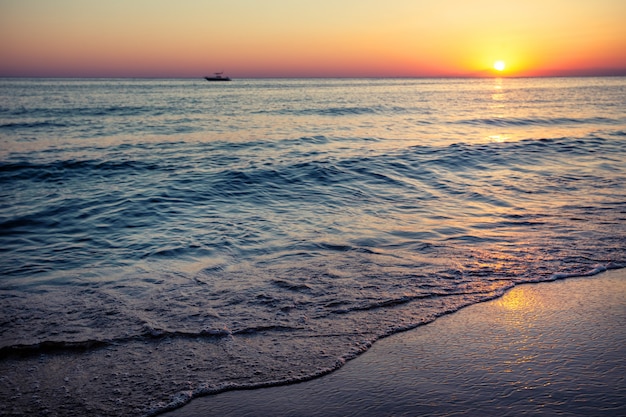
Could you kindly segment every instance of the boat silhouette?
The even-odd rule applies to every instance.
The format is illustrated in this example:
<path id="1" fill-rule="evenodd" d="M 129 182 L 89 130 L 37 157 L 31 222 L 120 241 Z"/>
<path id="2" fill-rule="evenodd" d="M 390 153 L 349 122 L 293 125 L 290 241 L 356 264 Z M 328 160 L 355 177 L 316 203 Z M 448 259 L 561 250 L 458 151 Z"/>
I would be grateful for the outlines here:
<path id="1" fill-rule="evenodd" d="M 222 72 L 217 72 L 212 76 L 205 76 L 204 78 L 208 81 L 231 81 L 231 78 L 221 75 L 224 73 Z"/>

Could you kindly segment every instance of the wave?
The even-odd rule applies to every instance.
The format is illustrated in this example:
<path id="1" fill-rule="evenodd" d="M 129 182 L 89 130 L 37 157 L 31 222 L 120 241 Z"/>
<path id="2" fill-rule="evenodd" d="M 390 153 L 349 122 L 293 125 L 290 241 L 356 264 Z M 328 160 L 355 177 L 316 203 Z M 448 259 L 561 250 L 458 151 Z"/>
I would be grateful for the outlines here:
<path id="1" fill-rule="evenodd" d="M 26 180 L 41 181 L 54 181 L 70 178 L 74 176 L 82 176 L 96 173 L 107 176 L 115 174 L 113 173 L 152 171 L 160 169 L 157 165 L 153 163 L 141 161 L 117 160 L 87 160 L 71 159 L 73 160 L 57 161 L 48 163 L 24 162 L 0 162 L 0 181 Z"/>
<path id="2" fill-rule="evenodd" d="M 312 108 L 303 108 L 299 109 L 289 108 L 265 110 L 254 111 L 253 114 L 267 114 L 284 115 L 307 116 L 331 116 L 329 117 L 382 114 L 399 115 L 411 112 L 407 109 L 399 106 L 372 106 L 368 107 L 352 106 L 348 106 L 346 107 L 334 107 Z"/>
<path id="3" fill-rule="evenodd" d="M 510 118 L 480 118 L 459 120 L 454 122 L 454 124 L 478 125 L 497 126 L 501 127 L 512 126 L 539 126 L 562 125 L 582 124 L 587 125 L 607 124 L 608 125 L 620 125 L 625 123 L 626 119 L 619 119 L 602 117 L 580 118 L 557 117 L 553 118 L 519 118 L 514 117 Z"/>
<path id="4" fill-rule="evenodd" d="M 275 326 L 269 326 L 264 329 L 243 329 L 238 332 L 232 333 L 228 331 L 220 329 L 212 329 L 202 330 L 198 332 L 170 331 L 155 329 L 147 329 L 143 334 L 120 338 L 100 340 L 70 341 L 62 341 L 47 340 L 28 345 L 19 344 L 0 347 L 0 359 L 16 357 L 25 357 L 46 354 L 53 354 L 69 352 L 84 352 L 96 350 L 106 347 L 118 345 L 134 341 L 158 341 L 168 338 L 186 338 L 191 339 L 220 338 L 230 336 L 233 334 L 245 334 L 260 331 L 275 330 Z"/>
<path id="5" fill-rule="evenodd" d="M 565 172 L 536 177 L 533 184 L 499 178 L 475 187 L 468 187 L 462 176 L 477 178 L 484 173 L 503 170 L 523 175 L 547 164 L 567 168 L 572 159 L 605 154 L 605 170 L 619 162 L 608 156 L 624 154 L 622 142 L 593 137 L 577 139 L 566 138 L 472 145 L 460 143 L 442 147 L 415 146 L 387 154 L 338 157 L 312 149 L 325 147 L 330 139 L 321 137 L 271 142 L 192 144 L 179 143 L 154 146 L 122 146 L 110 148 L 106 159 L 73 159 L 42 162 L 20 160 L 0 163 L 0 183 L 11 193 L 24 189 L 38 190 L 46 198 L 20 212 L 0 212 L 0 236 L 5 237 L 5 247 L 12 252 L 36 235 L 43 254 L 36 263 L 20 257 L 12 267 L 5 265 L 2 272 L 21 275 L 36 270 L 44 272 L 61 265 L 76 265 L 107 256 L 114 265 L 150 258 L 201 257 L 205 251 L 229 249 L 238 253 L 284 248 L 283 237 L 293 235 L 280 223 L 282 217 L 297 218 L 295 206 L 308 213 L 312 225 L 324 221 L 322 213 L 341 213 L 358 202 L 355 212 L 362 213 L 381 211 L 392 217 L 413 213 L 431 216 L 450 214 L 436 202 L 450 201 L 460 205 L 479 204 L 494 208 L 514 210 L 521 196 L 548 195 L 567 190 L 571 192 L 601 183 L 604 189 L 620 189 L 620 177 L 604 178 L 584 172 Z M 431 244 L 434 238 L 476 244 L 499 241 L 499 237 L 479 235 L 468 227 L 422 231 L 419 244 Z M 308 245 L 290 244 L 310 252 L 377 251 L 384 240 L 359 240 L 373 246 L 336 243 L 331 240 L 313 240 Z M 247 152 L 286 152 L 281 161 L 262 164 L 248 164 Z M 480 232 L 506 227 L 548 227 L 547 223 L 507 223 L 499 222 L 471 226 Z M 171 228 L 194 238 L 173 245 L 157 232 L 158 227 Z M 202 224 L 223 234 L 209 237 L 197 225 Z M 393 242 L 412 235 L 390 229 Z M 233 224 L 227 219 L 240 212 L 246 219 Z M 294 152 L 295 142 L 311 146 Z M 76 248 L 83 248 L 70 258 L 58 255 L 70 253 Z M 62 244 L 53 236 L 63 233 L 66 241 Z M 68 194 L 62 190 L 67 187 L 75 192 Z"/>
<path id="6" fill-rule="evenodd" d="M 63 128 L 71 126 L 68 122 L 51 121 L 35 121 L 31 122 L 12 122 L 8 123 L 0 124 L 0 129 L 14 130 L 21 129 L 34 129 L 57 128 Z"/>
<path id="7" fill-rule="evenodd" d="M 197 341 L 206 339 L 213 340 L 237 336 L 264 335 L 286 332 L 308 332 L 308 327 L 279 324 L 260 324 L 231 329 L 225 328 L 207 328 L 196 331 L 182 330 L 171 330 L 145 325 L 139 334 L 109 338 L 81 340 L 42 340 L 32 344 L 13 344 L 0 346 L 0 359 L 32 357 L 44 354 L 60 354 L 72 352 L 85 352 L 103 349 L 107 347 L 124 345 L 132 342 L 151 343 L 159 343 L 164 340 L 183 339 Z M 430 300 L 441 306 L 446 306 L 444 299 L 448 297 L 460 300 L 460 302 L 454 302 L 425 321 L 397 326 L 386 332 L 377 335 L 376 339 L 411 329 L 429 322 L 440 316 L 458 311 L 465 306 L 499 297 L 517 284 L 547 282 L 569 278 L 593 276 L 609 270 L 625 268 L 626 262 L 611 262 L 601 265 L 596 265 L 592 268 L 573 273 L 553 273 L 541 278 L 523 280 L 516 283 L 511 282 L 499 287 L 494 291 L 461 291 L 449 293 L 437 291 L 429 293 L 386 299 L 381 299 L 371 302 L 357 304 L 342 308 L 343 302 L 328 303 L 325 307 L 327 311 L 321 316 L 316 316 L 317 320 L 328 316 L 357 314 L 363 312 L 370 312 L 381 309 L 392 309 L 397 307 Z M 275 279 L 272 283 L 282 289 L 298 292 L 310 292 L 312 288 L 301 284 L 295 284 Z M 312 334 L 308 337 L 328 337 L 332 335 L 327 332 L 320 334 Z M 368 346 L 376 340 L 368 341 Z"/>
<path id="8" fill-rule="evenodd" d="M 49 107 L 33 108 L 6 108 L 0 109 L 0 115 L 10 117 L 21 116 L 44 118 L 69 118 L 100 117 L 123 117 L 147 115 L 154 116 L 158 116 L 166 114 L 171 114 L 172 108 L 155 106 L 154 105 L 146 106 L 135 106 L 127 105 L 123 106 L 115 105 L 109 106 L 101 106 L 62 107 L 54 108 Z"/>
<path id="9" fill-rule="evenodd" d="M 124 144 L 107 149 L 106 159 L 69 159 L 38 163 L 31 158 L 21 160 L 19 156 L 14 156 L 15 161 L 0 161 L 0 173 L 11 176 L 30 178 L 35 173 L 35 178 L 64 173 L 115 172 L 170 171 L 201 162 L 210 168 L 227 167 L 239 161 L 232 153 L 247 150 L 264 152 L 269 150 L 284 151 L 298 145 L 321 147 L 333 143 L 345 142 L 346 146 L 354 139 L 336 140 L 321 136 L 273 141 L 253 141 L 236 143 L 218 142 L 207 144 L 188 144 L 184 142 L 164 143 L 155 145 L 133 144 Z M 546 153 L 554 155 L 564 153 L 591 154 L 604 147 L 605 152 L 620 151 L 620 144 L 600 137 L 574 138 L 564 138 L 550 139 L 527 139 L 515 142 L 493 143 L 473 145 L 461 142 L 442 147 L 418 145 L 408 148 L 403 154 L 389 155 L 389 166 L 405 171 L 414 170 L 419 171 L 419 167 L 406 164 L 411 161 L 428 164 L 463 167 L 472 166 L 471 160 L 504 165 L 513 163 L 512 157 L 527 154 L 537 158 Z M 298 152 L 292 154 L 295 158 L 293 165 L 280 165 L 276 168 L 262 168 L 254 170 L 227 169 L 220 172 L 227 181 L 250 183 L 258 182 L 266 178 L 273 180 L 282 176 L 289 183 L 299 177 L 330 179 L 341 172 L 343 168 L 374 177 L 384 178 L 379 172 L 367 171 L 371 164 L 385 163 L 385 157 L 361 157 L 357 159 L 345 158 L 332 162 L 326 159 L 326 152 L 314 152 L 306 154 Z M 74 152 L 98 151 L 97 147 L 75 148 Z M 201 155 L 216 154 L 215 159 L 201 161 Z M 363 138 L 363 142 L 378 140 Z M 160 160 L 161 156 L 174 159 Z M 52 149 L 49 153 L 62 153 Z M 463 163 L 451 163 L 454 159 Z M 161 155 L 164 151 L 172 154 Z M 303 162 L 296 159 L 309 159 Z M 387 176 L 387 181 L 394 181 Z M 60 156 L 51 154 L 53 158 Z M 298 176 L 296 172 L 304 173 Z"/>

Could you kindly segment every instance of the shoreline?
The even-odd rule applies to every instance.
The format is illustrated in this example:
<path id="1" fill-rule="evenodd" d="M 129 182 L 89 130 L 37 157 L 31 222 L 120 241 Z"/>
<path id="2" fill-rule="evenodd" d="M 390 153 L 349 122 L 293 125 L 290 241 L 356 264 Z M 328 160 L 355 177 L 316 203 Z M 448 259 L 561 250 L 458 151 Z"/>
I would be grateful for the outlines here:
<path id="1" fill-rule="evenodd" d="M 519 284 L 498 298 L 469 306 L 423 326 L 379 340 L 366 352 L 334 372 L 306 382 L 265 388 L 231 391 L 197 398 L 180 408 L 160 415 L 172 417 L 188 417 L 204 415 L 237 416 L 282 416 L 477 415 L 539 415 L 604 416 L 626 414 L 626 360 L 626 268 L 607 271 L 595 276 L 571 277 L 548 282 Z"/>

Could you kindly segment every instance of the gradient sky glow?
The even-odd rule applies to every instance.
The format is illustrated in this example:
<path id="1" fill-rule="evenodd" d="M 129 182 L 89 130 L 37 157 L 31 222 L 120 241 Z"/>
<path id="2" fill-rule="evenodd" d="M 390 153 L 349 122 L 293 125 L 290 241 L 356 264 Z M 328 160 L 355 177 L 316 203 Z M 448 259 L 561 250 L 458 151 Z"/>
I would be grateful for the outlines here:
<path id="1" fill-rule="evenodd" d="M 486 76 L 494 74 L 493 63 L 499 59 L 506 63 L 505 75 L 521 76 L 570 75 L 626 75 L 626 0 L 315 0 L 0 0 L 0 76 L 195 77 L 223 70 L 233 77 L 434 76 Z"/>

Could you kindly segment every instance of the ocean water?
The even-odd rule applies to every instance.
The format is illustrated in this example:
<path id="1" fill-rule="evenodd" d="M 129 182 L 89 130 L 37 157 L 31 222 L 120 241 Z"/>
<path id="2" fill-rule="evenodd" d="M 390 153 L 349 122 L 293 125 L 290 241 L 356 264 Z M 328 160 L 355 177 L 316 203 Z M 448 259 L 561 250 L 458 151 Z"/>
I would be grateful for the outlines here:
<path id="1" fill-rule="evenodd" d="M 97 415 L 152 415 L 182 405 L 194 397 L 235 388 L 267 386 L 309 379 L 333 371 L 386 335 L 409 329 L 471 304 L 496 297 L 516 284 L 592 274 L 626 265 L 626 77 L 599 78 L 486 79 L 249 79 L 217 84 L 199 80 L 111 80 L 0 79 L 0 414 Z"/>

